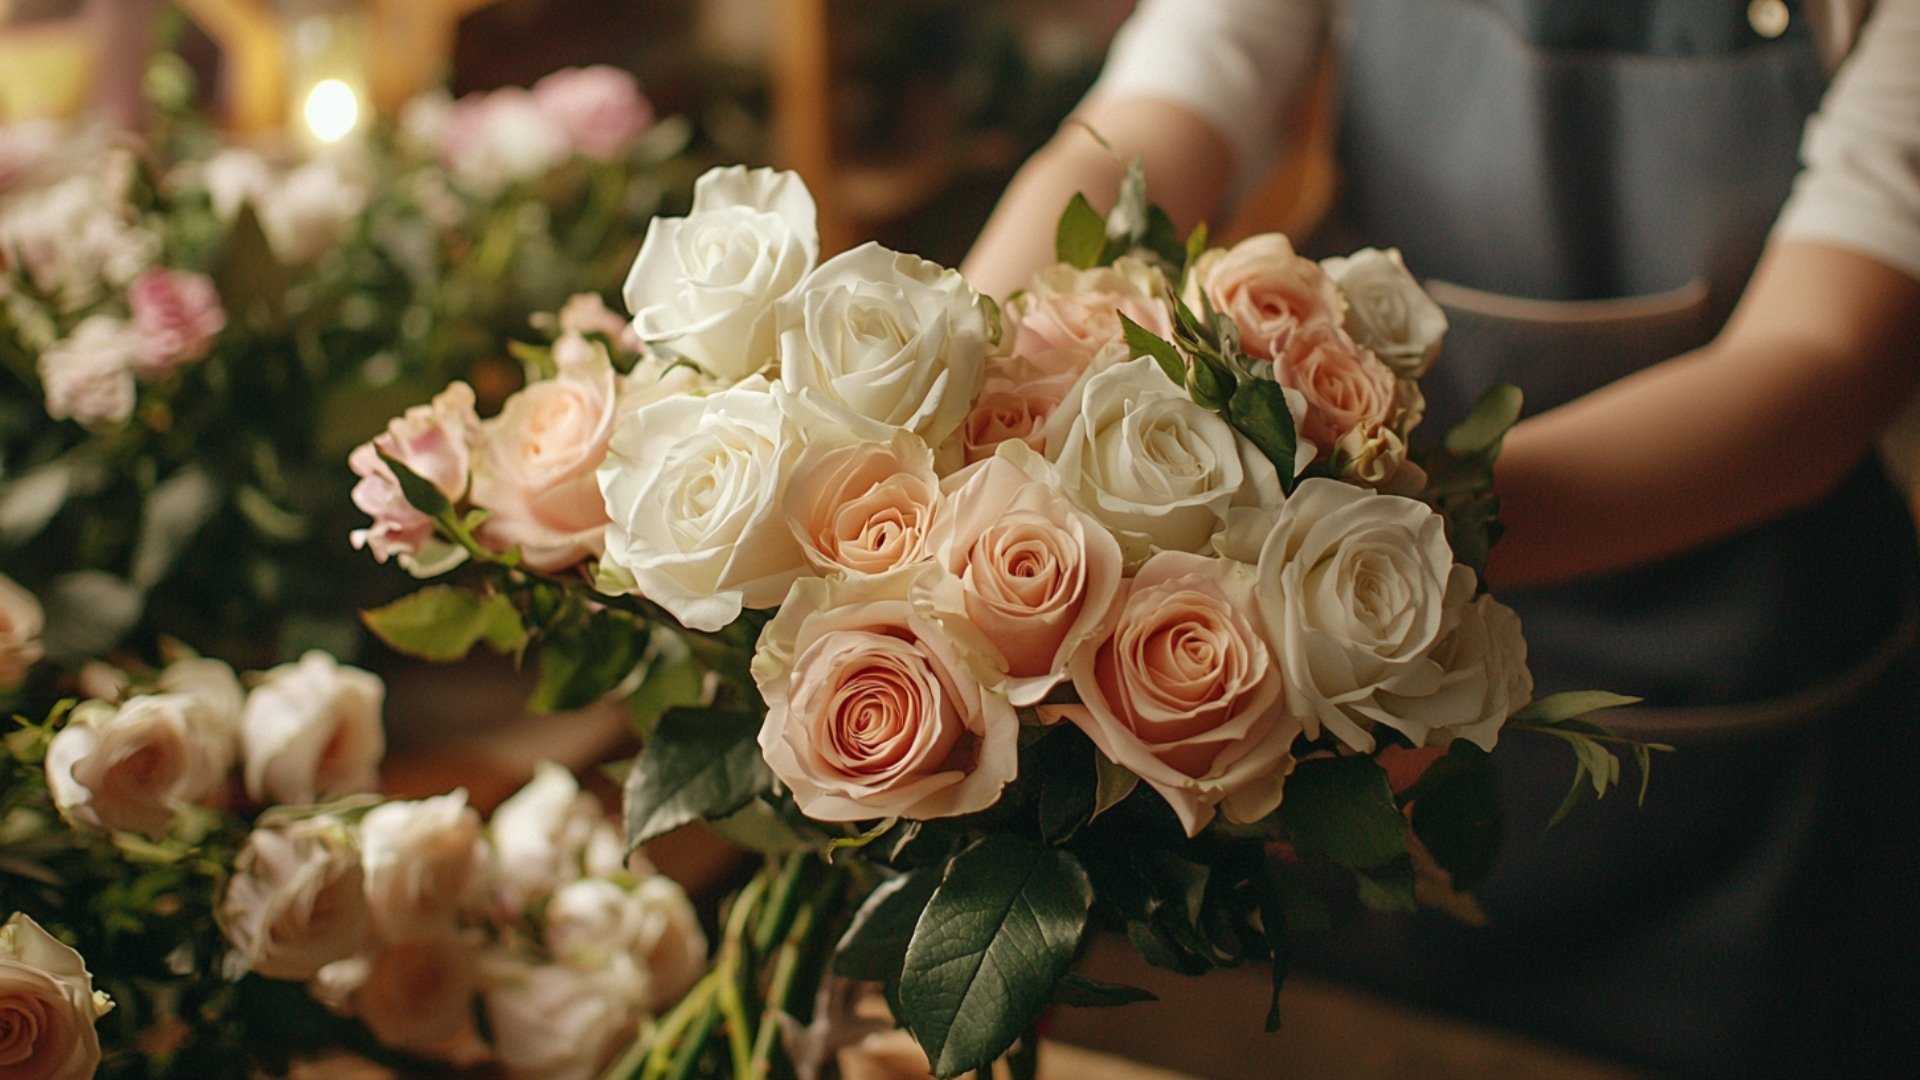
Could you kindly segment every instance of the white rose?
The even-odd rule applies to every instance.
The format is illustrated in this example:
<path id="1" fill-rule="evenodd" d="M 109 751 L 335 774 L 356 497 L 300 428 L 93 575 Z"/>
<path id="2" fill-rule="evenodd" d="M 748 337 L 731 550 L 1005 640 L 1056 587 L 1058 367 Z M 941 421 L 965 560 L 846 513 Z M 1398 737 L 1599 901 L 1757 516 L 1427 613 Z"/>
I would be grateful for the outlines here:
<path id="1" fill-rule="evenodd" d="M 615 953 L 630 958 L 647 977 L 646 1010 L 656 1012 L 680 999 L 705 970 L 707 942 L 696 915 L 682 888 L 671 879 L 654 875 L 630 889 L 605 879 L 584 879 L 562 886 L 546 909 L 545 943 L 556 958 L 582 970 L 601 967 Z"/>
<path id="2" fill-rule="evenodd" d="M 365 886 L 374 928 L 387 943 L 418 941 L 446 933 L 475 894 L 487 871 L 487 852 L 481 838 L 482 825 L 463 790 L 423 800 L 387 802 L 369 811 L 361 824 L 361 847 Z"/>
<path id="3" fill-rule="evenodd" d="M 1235 506 L 1275 507 L 1283 497 L 1273 465 L 1216 413 L 1195 403 L 1184 389 L 1174 384 L 1151 358 L 1141 357 L 1094 374 L 1074 389 L 1048 422 L 1046 445 L 1068 497 L 1110 531 L 1118 541 L 1130 572 L 1158 550 L 1201 552 Z"/>
<path id="4" fill-rule="evenodd" d="M 102 1054 L 95 1022 L 113 1007 L 106 995 L 93 989 L 92 978 L 80 954 L 54 937 L 27 915 L 15 912 L 0 929 L 0 1068 L 13 1080 L 85 1080 L 95 1075 Z"/>
<path id="5" fill-rule="evenodd" d="M 529 902 L 581 877 L 588 853 L 611 828 L 597 799 L 581 789 L 570 771 L 552 762 L 541 762 L 529 782 L 495 809 L 487 829 L 493 844 L 495 885 L 502 907 L 516 914 Z"/>
<path id="6" fill-rule="evenodd" d="M 1290 712 L 1306 720 L 1309 737 L 1318 737 L 1321 725 L 1354 749 L 1373 750 L 1371 728 L 1377 721 L 1406 731 L 1416 722 L 1404 715 L 1406 699 L 1425 698 L 1441 690 L 1443 672 L 1428 656 L 1452 626 L 1455 614 L 1474 591 L 1473 571 L 1454 564 L 1441 517 L 1417 500 L 1374 493 L 1333 480 L 1312 478 L 1302 482 L 1281 509 L 1259 555 L 1256 595 L 1265 630 L 1284 671 Z"/>
<path id="7" fill-rule="evenodd" d="M 1456 738 L 1465 738 L 1491 751 L 1507 718 L 1530 702 L 1534 683 L 1526 662 L 1526 645 L 1516 613 L 1490 596 L 1483 595 L 1459 606 L 1452 628 L 1424 660 L 1440 673 L 1430 693 L 1404 697 L 1384 688 L 1377 696 L 1382 721 L 1407 735 L 1415 746 L 1447 747 Z"/>
<path id="8" fill-rule="evenodd" d="M 293 264 L 313 264 L 334 247 L 364 210 L 367 199 L 366 186 L 359 178 L 348 172 L 340 159 L 331 156 L 315 159 L 285 174 L 271 190 L 262 195 L 256 208 L 261 225 L 278 259 Z"/>
<path id="9" fill-rule="evenodd" d="M 106 315 L 92 315 L 80 323 L 73 332 L 41 354 L 36 367 L 43 387 L 47 414 L 54 420 L 71 419 L 83 426 L 92 427 L 123 422 L 132 415 L 136 394 L 135 365 L 140 353 L 140 336 L 122 320 Z"/>
<path id="10" fill-rule="evenodd" d="M 1448 323 L 1445 313 L 1420 286 L 1406 268 L 1398 249 L 1364 248 L 1347 256 L 1324 259 L 1319 265 L 1341 291 L 1347 303 L 1343 326 L 1356 342 L 1370 350 L 1402 378 L 1417 378 L 1424 374 L 1438 354 Z"/>
<path id="11" fill-rule="evenodd" d="M 766 608 L 779 604 L 791 582 L 805 572 L 806 560 L 782 513 L 785 488 L 802 445 L 775 389 L 756 376 L 728 390 L 702 398 L 673 396 L 626 415 L 615 432 L 598 476 L 610 519 L 604 561 L 611 569 L 631 575 L 636 591 L 664 607 L 688 628 L 713 632 L 733 621 L 745 607 Z"/>
<path id="12" fill-rule="evenodd" d="M 619 962 L 584 971 L 567 964 L 533 965 L 499 956 L 485 966 L 485 1003 L 491 1037 L 500 1062 L 510 1076 L 530 1080 L 594 1080 L 638 1030 L 647 991 L 645 976 L 630 962 Z"/>
<path id="13" fill-rule="evenodd" d="M 36 597 L 4 574 L 0 574 L 0 692 L 18 686 L 25 678 L 27 671 L 42 659 L 44 651 L 41 638 L 44 627 L 44 611 Z"/>
<path id="14" fill-rule="evenodd" d="M 226 733 L 236 752 L 246 694 L 233 668 L 223 661 L 205 657 L 189 656 L 173 661 L 163 669 L 157 680 L 159 689 L 165 693 L 180 694 L 196 700 L 206 711 L 204 719 L 209 730 Z"/>
<path id="15" fill-rule="evenodd" d="M 115 154 L 93 167 L 19 199 L 0 216 L 0 246 L 18 255 L 19 263 L 40 293 L 51 295 L 62 310 L 73 312 L 99 301 L 105 289 L 121 289 L 160 256 L 161 242 L 158 236 L 136 224 L 136 213 L 126 197 L 126 183 L 131 174 L 129 159 Z"/>
<path id="16" fill-rule="evenodd" d="M 241 727 L 247 791 L 252 798 L 275 803 L 300 804 L 374 788 L 385 744 L 381 712 L 385 691 L 382 681 L 372 673 L 342 665 L 325 653 L 311 650 L 298 661 L 270 669 L 248 696 Z"/>
<path id="17" fill-rule="evenodd" d="M 778 340 L 773 307 L 814 269 L 819 250 L 814 201 L 797 173 L 734 166 L 709 170 L 696 184 L 692 208 L 685 218 L 654 218 L 622 292 L 640 338 L 694 362 L 730 383 L 767 368 L 775 358 Z"/>
<path id="18" fill-rule="evenodd" d="M 382 1044 L 401 1051 L 461 1066 L 475 1065 L 489 1057 L 476 1025 L 474 1005 L 479 986 L 478 940 L 473 936 L 448 932 L 402 943 L 386 943 L 374 954 L 352 996 L 351 1009 Z"/>
<path id="19" fill-rule="evenodd" d="M 362 864 L 349 830 L 337 819 L 326 816 L 304 819 L 277 827 L 256 828 L 238 855 L 218 912 L 225 937 L 249 970 L 267 978 L 301 981 L 312 977 L 328 964 L 353 956 L 362 941 L 368 920 Z"/>
<path id="20" fill-rule="evenodd" d="M 206 704 L 186 694 L 138 695 L 118 707 L 94 700 L 79 707 L 49 745 L 45 765 L 48 786 L 57 807 L 69 821 L 98 828 L 134 830 L 158 837 L 170 826 L 176 805 L 201 800 L 214 793 L 225 780 L 233 759 L 233 735 Z"/>
<path id="21" fill-rule="evenodd" d="M 895 427 L 911 430 L 931 446 L 938 446 L 965 421 L 985 376 L 985 359 L 995 341 L 982 299 L 955 271 L 869 242 L 822 264 L 779 307 L 781 381 L 811 413 L 874 440 L 884 440 Z"/>

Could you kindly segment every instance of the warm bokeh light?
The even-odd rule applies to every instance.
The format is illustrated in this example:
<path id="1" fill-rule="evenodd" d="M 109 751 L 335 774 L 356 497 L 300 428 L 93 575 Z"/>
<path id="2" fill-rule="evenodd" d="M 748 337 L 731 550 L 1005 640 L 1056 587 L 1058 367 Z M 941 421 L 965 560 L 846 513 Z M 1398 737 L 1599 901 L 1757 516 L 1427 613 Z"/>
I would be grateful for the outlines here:
<path id="1" fill-rule="evenodd" d="M 322 143 L 336 143 L 353 130 L 359 118 L 359 105 L 356 93 L 344 82 L 337 79 L 325 79 L 316 84 L 308 94 L 304 106 L 304 117 L 309 128 Z"/>

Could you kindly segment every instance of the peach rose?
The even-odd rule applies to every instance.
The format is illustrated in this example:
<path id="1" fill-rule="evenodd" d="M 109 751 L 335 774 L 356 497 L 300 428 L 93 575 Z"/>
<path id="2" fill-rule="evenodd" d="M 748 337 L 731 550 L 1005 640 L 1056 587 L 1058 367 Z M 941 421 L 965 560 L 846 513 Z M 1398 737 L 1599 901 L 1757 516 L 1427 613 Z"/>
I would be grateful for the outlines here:
<path id="1" fill-rule="evenodd" d="M 820 573 L 879 574 L 927 559 L 926 537 L 935 520 L 940 486 L 934 471 L 933 454 L 917 436 L 900 430 L 888 443 L 859 442 L 842 446 L 823 441 L 807 446 L 798 459 L 783 503 L 787 521 L 809 563 Z"/>
<path id="2" fill-rule="evenodd" d="M 491 512 L 477 533 L 484 543 L 501 550 L 519 547 L 526 565 L 540 571 L 559 571 L 601 551 L 608 518 L 595 473 L 605 458 L 618 414 L 619 383 L 605 348 L 576 337 L 564 337 L 553 352 L 560 369 L 556 377 L 532 383 L 510 397 L 496 417 L 482 422 L 471 501 Z"/>
<path id="3" fill-rule="evenodd" d="M 939 571 L 929 568 L 881 577 L 798 581 L 762 635 L 751 668 L 768 708 L 758 741 L 771 770 L 790 790 L 804 815 L 823 821 L 856 821 L 894 816 L 922 819 L 962 815 L 990 807 L 1016 772 L 1019 722 L 1009 701 L 995 685 L 998 674 L 983 667 L 992 646 L 972 639 L 968 626 L 943 625 L 934 610 L 914 597 L 916 580 Z"/>
<path id="4" fill-rule="evenodd" d="M 962 459 L 969 465 L 992 457 L 998 444 L 1015 439 L 1038 451 L 1044 451 L 1046 423 L 1090 366 L 1087 356 L 1071 350 L 1054 350 L 1032 357 L 1017 355 L 992 365 L 959 434 Z"/>
<path id="5" fill-rule="evenodd" d="M 1121 585 L 1122 553 L 1112 534 L 1065 499 L 1047 462 L 1023 443 L 1011 443 L 997 455 L 948 479 L 948 511 L 935 526 L 932 544 L 935 560 L 957 580 L 966 618 L 1001 652 L 1007 666 L 1009 700 L 1016 706 L 1034 705 L 1066 677 L 1066 660 L 1086 642 L 1096 637 Z"/>
<path id="6" fill-rule="evenodd" d="M 0 1071 L 13 1080 L 87 1080 L 95 1075 L 102 1053 L 95 1022 L 114 1006 L 105 993 L 95 991 L 83 958 L 24 913 L 14 913 L 0 929 Z"/>
<path id="7" fill-rule="evenodd" d="M 0 691 L 17 686 L 24 680 L 28 670 L 40 660 L 44 652 L 41 637 L 44 626 L 44 611 L 36 597 L 4 574 L 0 574 Z"/>
<path id="8" fill-rule="evenodd" d="M 1137 775 L 1167 799 L 1190 836 L 1197 835 L 1219 811 L 1236 824 L 1257 821 L 1280 804 L 1283 783 L 1294 764 L 1290 751 L 1303 726 L 1286 712 L 1280 669 L 1250 616 L 1254 609 L 1254 573 L 1242 563 L 1165 551 L 1144 564 L 1119 610 L 1111 635 L 1076 652 L 1070 667 L 1082 704 L 1042 710 L 1064 716 L 1082 729 L 1106 757 Z"/>
<path id="9" fill-rule="evenodd" d="M 170 826 L 176 805 L 205 799 L 224 783 L 233 758 L 233 732 L 204 701 L 184 693 L 136 696 L 118 707 L 95 700 L 79 706 L 49 746 L 45 762 L 48 786 L 57 807 L 69 821 L 98 828 L 131 830 L 158 837 Z"/>
<path id="10" fill-rule="evenodd" d="M 352 997 L 352 1011 L 384 1046 L 465 1067 L 487 1060 L 489 1055 L 475 1022 L 475 1007 L 479 986 L 478 942 L 474 937 L 449 931 L 399 944 L 385 944 L 375 953 Z"/>
<path id="11" fill-rule="evenodd" d="M 1337 327 L 1343 318 L 1344 302 L 1341 293 L 1317 263 L 1296 254 L 1289 240 L 1280 233 L 1254 235 L 1229 249 L 1214 249 L 1203 254 L 1189 272 L 1185 300 L 1196 313 L 1202 312 L 1203 296 L 1216 312 L 1230 316 L 1240 333 L 1243 351 L 1256 359 L 1277 360 L 1297 330 L 1319 326 Z"/>
<path id="12" fill-rule="evenodd" d="M 249 969 L 266 978 L 293 980 L 310 979 L 326 965 L 352 956 L 360 945 L 369 920 L 361 859 L 348 828 L 335 817 L 321 816 L 256 828 L 235 859 L 233 874 L 222 897 L 218 914 L 226 939 Z"/>
<path id="13" fill-rule="evenodd" d="M 1121 314 L 1163 338 L 1171 338 L 1173 326 L 1169 284 L 1159 268 L 1131 256 L 1122 256 L 1110 266 L 1082 270 L 1062 263 L 1040 270 L 1007 306 L 1006 321 L 1014 354 L 1034 355 L 1061 349 L 1088 358 L 1110 344 L 1123 341 Z"/>
<path id="14" fill-rule="evenodd" d="M 301 804 L 375 788 L 385 747 L 382 712 L 385 690 L 383 682 L 370 672 L 340 664 L 327 653 L 309 650 L 297 663 L 284 664 L 267 671 L 248 697 L 241 725 L 246 788 L 251 797 L 277 803 Z"/>
<path id="15" fill-rule="evenodd" d="M 1346 433 L 1358 431 L 1369 435 L 1389 422 L 1399 404 L 1398 382 L 1390 369 L 1337 328 L 1329 325 L 1308 326 L 1291 336 L 1281 354 L 1274 359 L 1274 377 L 1284 386 L 1302 393 L 1308 408 L 1299 435 L 1319 446 L 1334 446 Z"/>

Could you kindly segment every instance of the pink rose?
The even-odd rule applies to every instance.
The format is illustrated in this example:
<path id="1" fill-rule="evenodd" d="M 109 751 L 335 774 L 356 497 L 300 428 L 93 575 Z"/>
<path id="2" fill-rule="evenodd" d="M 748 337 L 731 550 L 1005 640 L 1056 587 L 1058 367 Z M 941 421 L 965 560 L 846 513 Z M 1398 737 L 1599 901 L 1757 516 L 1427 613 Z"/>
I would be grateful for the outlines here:
<path id="1" fill-rule="evenodd" d="M 1121 585 L 1122 557 L 1118 544 L 1108 530 L 1078 510 L 1061 494 L 1045 460 L 1022 444 L 1012 444 L 995 457 L 948 478 L 947 510 L 935 527 L 932 543 L 936 560 L 958 581 L 965 615 L 1000 652 L 1008 667 L 1008 697 L 1016 706 L 1035 705 L 1066 676 L 1066 662 L 1085 642 L 1096 638 Z"/>
<path id="2" fill-rule="evenodd" d="M 655 121 L 653 107 L 641 93 L 633 74 L 606 64 L 558 70 L 537 81 L 531 89 L 538 108 L 567 135 L 578 153 L 607 162 L 622 156 Z"/>
<path id="3" fill-rule="evenodd" d="M 1236 823 L 1256 822 L 1280 804 L 1283 781 L 1294 765 L 1290 751 L 1303 726 L 1286 713 L 1281 674 L 1251 616 L 1255 609 L 1253 572 L 1242 563 L 1165 551 L 1149 560 L 1134 580 L 1109 637 L 1076 653 L 1070 669 L 1083 705 L 1046 708 L 1042 713 L 1063 716 L 1081 728 L 1108 759 L 1131 771 L 1166 798 L 1190 836 L 1198 834 L 1219 810 Z"/>
<path id="4" fill-rule="evenodd" d="M 1045 424 L 1089 366 L 1088 356 L 1073 350 L 1057 349 L 1032 358 L 1018 355 L 996 363 L 988 372 L 981 391 L 962 426 L 959 436 L 965 463 L 972 464 L 992 456 L 1000 442 L 1020 441 L 1037 451 L 1044 450 Z"/>
<path id="5" fill-rule="evenodd" d="M 44 626 L 44 611 L 36 597 L 4 574 L 0 574 L 0 691 L 17 686 L 24 680 L 29 669 L 41 659 L 44 650 L 41 638 Z"/>
<path id="6" fill-rule="evenodd" d="M 92 427 L 122 422 L 132 415 L 136 392 L 134 372 L 140 353 L 140 338 L 121 320 L 105 315 L 89 316 L 68 336 L 42 353 L 37 366 L 46 397 L 46 411 L 53 420 L 71 419 L 83 426 Z"/>
<path id="7" fill-rule="evenodd" d="M 618 413 L 619 383 L 604 347 L 575 338 L 563 338 L 553 354 L 560 367 L 556 377 L 532 383 L 509 398 L 498 416 L 482 422 L 478 459 L 475 466 L 472 501 L 492 513 L 478 531 L 482 541 L 502 551 L 518 545 L 527 566 L 540 571 L 562 570 L 602 551 L 604 529 L 609 519 L 595 473 L 605 458 Z"/>
<path id="8" fill-rule="evenodd" d="M 558 313 L 557 320 L 562 335 L 575 335 L 602 334 L 626 351 L 637 353 L 643 350 L 643 343 L 628 320 L 608 308 L 602 297 L 595 293 L 583 293 L 570 296 Z"/>
<path id="9" fill-rule="evenodd" d="M 454 104 L 441 147 L 441 158 L 462 184 L 484 195 L 496 195 L 512 184 L 529 182 L 555 169 L 572 151 L 570 135 L 551 118 L 526 88 L 506 87 L 491 92 L 465 95 Z"/>
<path id="10" fill-rule="evenodd" d="M 1030 356 L 1061 348 L 1089 358 L 1106 346 L 1123 340 L 1121 314 L 1165 339 L 1172 335 L 1172 314 L 1168 301 L 1169 285 L 1158 268 L 1130 256 L 1122 256 L 1112 266 L 1081 270 L 1062 263 L 1037 272 L 1023 293 L 1008 304 L 1006 316 L 1014 354 Z"/>
<path id="11" fill-rule="evenodd" d="M 1189 275 L 1185 301 L 1198 315 L 1202 310 L 1202 296 L 1217 312 L 1230 316 L 1240 333 L 1244 352 L 1257 359 L 1277 360 L 1296 331 L 1307 327 L 1339 325 L 1344 309 L 1343 296 L 1318 264 L 1297 254 L 1283 234 L 1270 233 L 1253 236 L 1228 249 L 1209 250 L 1197 260 Z"/>
<path id="12" fill-rule="evenodd" d="M 878 577 L 798 580 L 761 638 L 751 669 L 768 708 L 758 741 L 769 767 L 790 791 L 804 814 L 822 821 L 856 821 L 894 816 L 925 819 L 970 814 L 993 805 L 1017 771 L 1018 718 L 985 662 L 992 646 L 972 640 L 967 627 L 944 625 L 930 607 L 910 598 L 916 579 L 938 572 L 931 568 Z"/>
<path id="13" fill-rule="evenodd" d="M 926 537 L 936 517 L 940 485 L 934 472 L 932 452 L 911 432 L 899 431 L 889 443 L 857 443 L 839 446 L 819 442 L 809 446 L 797 460 L 783 505 L 788 522 L 810 564 L 823 575 L 839 571 L 876 575 L 927 559 Z"/>
<path id="14" fill-rule="evenodd" d="M 1388 422 L 1398 405 L 1397 381 L 1390 369 L 1367 351 L 1357 345 L 1341 330 L 1330 325 L 1313 325 L 1290 336 L 1282 353 L 1274 358 L 1275 378 L 1284 386 L 1301 392 L 1307 406 L 1300 436 L 1322 447 L 1334 446 L 1348 432 L 1372 433 Z"/>
<path id="15" fill-rule="evenodd" d="M 349 466 L 361 478 L 350 493 L 354 505 L 374 519 L 372 527 L 351 533 L 354 548 L 370 548 L 381 563 L 398 554 L 405 561 L 419 554 L 435 533 L 431 518 L 408 501 L 383 453 L 434 485 L 449 501 L 458 501 L 467 493 L 472 442 L 479 427 L 473 389 L 457 381 L 438 394 L 429 405 L 413 407 L 389 423 L 387 431 L 355 449 L 349 456 Z"/>
<path id="16" fill-rule="evenodd" d="M 139 337 L 139 349 L 135 362 L 135 373 L 146 379 L 163 379 L 179 365 L 206 357 L 216 336 L 226 326 L 226 315 L 211 279 L 204 274 L 153 267 L 141 273 L 129 289 L 128 299 L 134 329 Z"/>

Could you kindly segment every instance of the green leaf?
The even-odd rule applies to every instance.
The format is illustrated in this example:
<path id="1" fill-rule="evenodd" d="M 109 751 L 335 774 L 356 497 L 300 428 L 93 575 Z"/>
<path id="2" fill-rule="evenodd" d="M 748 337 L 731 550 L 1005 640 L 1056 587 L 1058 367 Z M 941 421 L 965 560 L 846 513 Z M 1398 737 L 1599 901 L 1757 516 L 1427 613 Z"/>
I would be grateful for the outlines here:
<path id="1" fill-rule="evenodd" d="M 1131 320 L 1123 311 L 1119 315 L 1124 337 L 1132 357 L 1151 356 L 1159 365 L 1171 382 L 1184 387 L 1186 380 L 1186 363 L 1172 344 Z"/>
<path id="2" fill-rule="evenodd" d="M 1240 383 L 1229 402 L 1228 420 L 1272 462 L 1279 476 L 1283 491 L 1290 493 L 1295 484 L 1295 459 L 1297 448 L 1297 431 L 1283 389 L 1278 383 L 1263 378 Z"/>
<path id="3" fill-rule="evenodd" d="M 291 279 L 289 273 L 277 260 L 251 201 L 242 204 L 227 235 L 212 259 L 212 273 L 220 298 L 227 309 L 254 320 L 271 324 L 277 320 L 284 306 Z"/>
<path id="4" fill-rule="evenodd" d="M 727 841 L 747 850 L 769 855 L 782 855 L 818 849 L 825 838 L 802 827 L 761 798 L 755 798 L 731 815 L 709 821 L 708 828 Z"/>
<path id="5" fill-rule="evenodd" d="M 1409 861 L 1404 859 L 1369 871 L 1356 871 L 1357 896 L 1360 902 L 1370 910 L 1386 913 L 1411 913 L 1419 909 L 1415 889 L 1415 876 Z"/>
<path id="6" fill-rule="evenodd" d="M 1007 834 L 994 834 L 958 855 L 926 906 L 907 949 L 900 985 L 901 1018 L 928 1055 L 935 1076 L 945 1080 L 975 1069 L 985 1070 L 1028 1030 L 1069 968 L 1086 925 L 1094 893 L 1084 870 L 1071 854 Z"/>
<path id="7" fill-rule="evenodd" d="M 1234 392 L 1234 383 L 1230 374 L 1217 368 L 1201 353 L 1187 369 L 1185 386 L 1193 400 L 1204 407 L 1216 411 L 1227 407 Z"/>
<path id="8" fill-rule="evenodd" d="M 1095 980 L 1070 970 L 1056 986 L 1052 1003 L 1072 1007 L 1114 1007 L 1143 1002 L 1159 1000 L 1155 994 L 1143 988 Z"/>
<path id="9" fill-rule="evenodd" d="M 1138 242 L 1141 246 L 1166 263 L 1170 270 L 1170 280 L 1179 281 L 1187 265 L 1188 249 L 1180 239 L 1177 228 L 1171 218 L 1159 206 L 1149 205 L 1147 212 L 1147 229 Z"/>
<path id="10" fill-rule="evenodd" d="M 1092 818 L 1097 794 L 1097 770 L 1093 759 L 1098 753 L 1089 740 L 1076 730 L 1068 730 L 1034 747 L 1031 770 L 1023 763 L 1022 771 L 1041 778 L 1037 812 L 1038 822 L 1042 837 L 1051 843 L 1064 843 Z"/>
<path id="11" fill-rule="evenodd" d="M 528 706 L 537 711 L 563 711 L 585 707 L 620 687 L 645 660 L 651 635 L 648 626 L 610 612 L 593 613 L 575 612 L 568 621 L 544 631 L 539 650 L 540 677 Z"/>
<path id="12" fill-rule="evenodd" d="M 237 489 L 234 494 L 234 502 L 241 515 L 261 538 L 278 543 L 289 544 L 304 540 L 311 531 L 310 523 L 304 515 L 280 507 L 258 488 L 248 485 Z"/>
<path id="13" fill-rule="evenodd" d="M 848 978 L 891 983 L 899 981 L 906 952 L 917 925 L 941 879 L 942 866 L 926 866 L 888 880 L 873 890 L 862 904 L 836 946 L 831 965 L 835 973 Z"/>
<path id="14" fill-rule="evenodd" d="M 763 760 L 756 739 L 761 723 L 757 712 L 678 708 L 667 711 L 635 760 L 625 788 L 625 826 L 630 849 L 696 820 L 727 817 L 772 788 L 772 778 Z"/>
<path id="15" fill-rule="evenodd" d="M 196 465 L 191 465 L 173 474 L 153 488 L 148 495 L 142 512 L 139 532 L 128 579 L 136 588 L 151 589 L 161 581 L 200 530 L 220 508 L 221 492 L 206 468 Z"/>
<path id="16" fill-rule="evenodd" d="M 1283 986 L 1291 965 L 1292 953 L 1289 933 L 1291 925 L 1286 893 L 1282 883 L 1270 868 L 1261 867 L 1250 878 L 1257 897 L 1262 927 L 1270 955 L 1272 973 L 1270 1003 L 1264 1026 L 1268 1033 L 1277 1032 L 1281 1025 L 1280 1003 Z"/>
<path id="17" fill-rule="evenodd" d="M 707 688 L 702 669 L 694 659 L 684 640 L 676 634 L 661 632 L 650 635 L 647 651 L 641 662 L 645 671 L 640 683 L 627 700 L 629 714 L 636 728 L 643 737 L 650 732 L 664 713 L 673 707 L 698 705 L 706 699 Z"/>
<path id="18" fill-rule="evenodd" d="M 1510 721 L 1528 726 L 1559 724 L 1567 720 L 1605 709 L 1628 706 L 1641 702 L 1640 698 L 1603 691 L 1568 691 L 1535 700 L 1514 714 Z"/>
<path id="19" fill-rule="evenodd" d="M 388 465 L 394 474 L 408 502 L 419 511 L 431 517 L 436 517 L 451 509 L 451 502 L 435 485 L 421 477 L 407 466 L 384 452 L 376 449 L 380 459 Z"/>
<path id="20" fill-rule="evenodd" d="M 1138 775 L 1111 761 L 1095 748 L 1096 793 L 1092 817 L 1097 818 L 1122 802 L 1136 789 L 1140 781 Z"/>
<path id="21" fill-rule="evenodd" d="M 1190 272 L 1202 254 L 1206 251 L 1208 242 L 1208 229 L 1205 222 L 1199 222 L 1188 235 L 1185 245 L 1185 257 L 1182 269 L 1182 285 L 1186 274 Z"/>
<path id="22" fill-rule="evenodd" d="M 883 819 L 867 829 L 852 836 L 837 836 L 830 839 L 824 848 L 830 860 L 840 850 L 857 850 L 865 847 L 891 830 L 898 824 L 900 819 L 896 816 Z"/>
<path id="23" fill-rule="evenodd" d="M 1294 847 L 1303 855 L 1321 855 L 1342 868 L 1361 869 L 1382 866 L 1405 854 L 1403 832 L 1405 821 L 1397 807 L 1384 770 L 1369 756 L 1354 755 L 1303 761 L 1288 780 L 1286 797 L 1277 813 Z"/>
<path id="24" fill-rule="evenodd" d="M 1492 386 L 1484 393 L 1464 420 L 1446 433 L 1442 445 L 1448 453 L 1463 456 L 1497 451 L 1501 439 L 1518 419 L 1523 405 L 1523 397 L 1520 389 L 1510 384 L 1499 383 Z"/>
<path id="25" fill-rule="evenodd" d="M 424 660 L 444 662 L 463 658 L 483 640 L 500 653 L 516 652 L 528 639 L 517 609 L 505 594 L 477 594 L 466 589 L 437 584 L 422 589 L 382 607 L 362 612 L 361 620 L 380 640 L 400 653 Z"/>
<path id="26" fill-rule="evenodd" d="M 1492 757 L 1471 742 L 1456 739 L 1447 756 L 1434 762 L 1409 793 L 1412 829 L 1442 868 L 1451 874 L 1455 889 L 1471 891 L 1491 870 L 1503 836 L 1504 817 L 1495 781 Z"/>
<path id="27" fill-rule="evenodd" d="M 1056 232 L 1056 259 L 1080 269 L 1090 269 L 1097 264 L 1106 240 L 1104 219 L 1091 205 L 1083 194 L 1076 193 L 1069 202 L 1059 221 Z"/>

